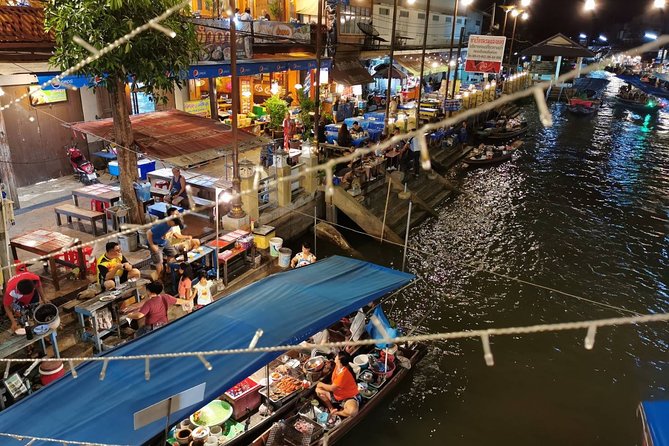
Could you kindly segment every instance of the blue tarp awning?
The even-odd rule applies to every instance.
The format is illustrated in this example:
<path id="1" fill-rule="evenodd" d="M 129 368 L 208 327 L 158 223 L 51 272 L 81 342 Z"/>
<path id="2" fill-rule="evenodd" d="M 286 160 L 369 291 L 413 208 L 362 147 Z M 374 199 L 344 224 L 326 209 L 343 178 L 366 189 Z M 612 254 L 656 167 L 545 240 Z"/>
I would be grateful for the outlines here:
<path id="1" fill-rule="evenodd" d="M 278 72 L 289 70 L 309 70 L 317 68 L 317 63 L 316 59 L 300 59 L 289 61 L 283 60 L 255 62 L 247 61 L 241 61 L 237 62 L 237 73 L 241 76 L 246 76 L 265 73 Z M 188 79 L 199 79 L 231 76 L 230 62 L 220 63 L 200 64 L 191 66 L 188 71 Z M 331 59 L 321 59 L 321 69 L 328 69 L 331 65 Z"/>
<path id="2" fill-rule="evenodd" d="M 646 82 L 642 82 L 638 76 L 617 74 L 619 75 L 615 75 L 622 80 L 643 91 L 644 93 L 658 97 L 669 99 L 669 91 L 663 88 L 658 88 L 650 83 Z"/>
<path id="3" fill-rule="evenodd" d="M 177 352 L 207 351 L 220 349 L 247 348 L 257 329 L 265 330 L 257 346 L 299 343 L 370 302 L 408 283 L 414 276 L 363 261 L 335 256 L 302 268 L 270 276 L 149 334 L 105 353 L 109 356 L 123 356 Z M 0 414 L 0 432 L 75 441 L 130 445 L 140 445 L 161 432 L 165 426 L 164 418 L 135 431 L 133 425 L 133 413 L 202 383 L 206 385 L 205 400 L 172 415 L 171 420 L 177 422 L 217 397 L 279 355 L 279 353 L 213 356 L 208 358 L 214 369 L 208 372 L 197 358 L 151 360 L 151 380 L 145 381 L 144 361 L 110 361 L 104 381 L 99 381 L 102 362 L 88 362 L 77 366 L 78 378 L 74 380 L 69 374 L 43 389 L 11 406 Z"/>
<path id="4" fill-rule="evenodd" d="M 669 446 L 669 400 L 663 401 L 645 401 L 641 403 L 641 408 L 645 422 L 645 427 L 650 436 L 651 443 L 647 446 Z"/>

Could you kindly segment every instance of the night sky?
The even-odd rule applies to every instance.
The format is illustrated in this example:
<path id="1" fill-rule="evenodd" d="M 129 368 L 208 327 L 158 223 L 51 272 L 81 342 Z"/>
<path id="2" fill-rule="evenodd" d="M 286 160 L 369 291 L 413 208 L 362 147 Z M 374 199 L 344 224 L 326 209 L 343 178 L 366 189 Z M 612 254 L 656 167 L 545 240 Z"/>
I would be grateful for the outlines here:
<path id="1" fill-rule="evenodd" d="M 536 43 L 559 32 L 575 38 L 582 32 L 589 34 L 593 32 L 599 33 L 604 32 L 613 33 L 616 29 L 615 25 L 631 21 L 635 17 L 650 13 L 653 0 L 596 0 L 597 9 L 594 14 L 583 12 L 584 0 L 533 0 L 529 8 L 530 18 L 525 24 L 518 23 L 517 35 Z M 486 0 L 475 0 L 476 9 L 491 11 L 492 1 Z M 502 10 L 497 8 L 497 17 L 503 18 L 504 14 Z M 507 4 L 519 3 L 521 0 L 507 0 Z M 507 34 L 511 21 L 511 17 L 509 14 L 507 25 Z M 662 14 L 655 9 L 654 14 Z M 497 18 L 496 23 L 502 23 Z M 496 3 L 503 4 L 503 0 Z"/>

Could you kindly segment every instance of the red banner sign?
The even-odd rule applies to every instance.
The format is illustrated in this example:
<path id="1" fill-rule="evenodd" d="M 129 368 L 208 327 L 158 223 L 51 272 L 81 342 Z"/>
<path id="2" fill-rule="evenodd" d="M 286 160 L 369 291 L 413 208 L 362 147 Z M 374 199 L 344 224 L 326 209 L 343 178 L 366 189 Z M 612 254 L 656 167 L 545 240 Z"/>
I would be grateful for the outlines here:
<path id="1" fill-rule="evenodd" d="M 479 61 L 475 60 L 467 59 L 465 65 L 465 71 L 468 72 L 491 73 L 499 73 L 501 70 L 501 62 Z"/>

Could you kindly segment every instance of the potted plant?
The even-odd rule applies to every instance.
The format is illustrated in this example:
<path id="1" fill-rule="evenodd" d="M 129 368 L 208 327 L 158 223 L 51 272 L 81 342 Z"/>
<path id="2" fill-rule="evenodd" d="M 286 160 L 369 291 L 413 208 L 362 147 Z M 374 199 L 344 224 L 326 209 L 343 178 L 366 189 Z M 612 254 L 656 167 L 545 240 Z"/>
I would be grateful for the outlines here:
<path id="1" fill-rule="evenodd" d="M 265 106 L 270 117 L 270 127 L 275 133 L 279 131 L 282 127 L 283 122 L 285 114 L 288 110 L 287 103 L 283 100 L 277 95 L 273 95 L 265 101 Z"/>
<path id="2" fill-rule="evenodd" d="M 314 118 L 315 104 L 313 100 L 307 95 L 305 89 L 296 89 L 297 97 L 298 101 L 300 105 L 300 113 L 299 111 L 300 120 L 302 121 L 304 130 L 303 133 L 303 140 L 307 140 L 313 128 L 314 122 Z"/>
<path id="3" fill-rule="evenodd" d="M 277 21 L 283 21 L 283 11 L 281 3 L 281 0 L 271 0 L 268 4 L 269 12 L 271 16 L 271 18 Z"/>

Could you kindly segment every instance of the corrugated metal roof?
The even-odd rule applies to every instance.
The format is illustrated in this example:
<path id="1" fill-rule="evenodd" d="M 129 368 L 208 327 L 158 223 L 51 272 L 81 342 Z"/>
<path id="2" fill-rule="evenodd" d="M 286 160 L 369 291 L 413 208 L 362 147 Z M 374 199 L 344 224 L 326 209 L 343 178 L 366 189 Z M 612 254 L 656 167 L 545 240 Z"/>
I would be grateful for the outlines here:
<path id="1" fill-rule="evenodd" d="M 41 8 L 14 6 L 0 6 L 0 43 L 53 43 L 53 36 L 46 32 L 44 22 L 44 10 Z"/>
<path id="2" fill-rule="evenodd" d="M 134 115 L 130 117 L 136 144 L 150 157 L 162 160 L 172 165 L 187 168 L 202 164 L 230 154 L 233 149 L 233 141 L 231 128 L 221 123 L 178 110 L 165 111 Z M 95 121 L 71 123 L 69 127 L 76 131 L 114 141 L 113 119 L 109 118 Z M 253 149 L 267 143 L 266 139 L 242 130 L 238 130 L 238 145 L 240 152 Z"/>

